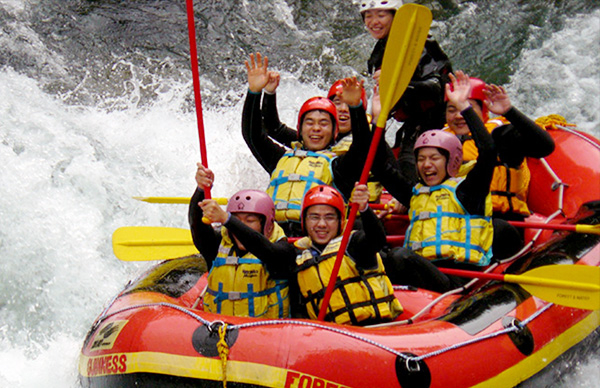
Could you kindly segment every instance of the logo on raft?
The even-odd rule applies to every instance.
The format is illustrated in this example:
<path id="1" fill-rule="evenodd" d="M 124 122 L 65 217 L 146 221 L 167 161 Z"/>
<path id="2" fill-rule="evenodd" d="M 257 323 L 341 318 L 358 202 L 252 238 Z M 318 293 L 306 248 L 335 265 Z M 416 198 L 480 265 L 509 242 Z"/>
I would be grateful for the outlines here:
<path id="1" fill-rule="evenodd" d="M 90 377 L 101 375 L 108 375 L 120 373 L 125 373 L 127 369 L 127 357 L 125 354 L 117 355 L 113 355 L 101 356 L 93 358 L 88 359 L 87 366 L 87 375 Z"/>
<path id="2" fill-rule="evenodd" d="M 349 388 L 348 387 L 341 385 L 336 384 L 325 380 L 296 372 L 288 371 L 286 377 L 286 379 L 284 387 L 287 388 Z"/>

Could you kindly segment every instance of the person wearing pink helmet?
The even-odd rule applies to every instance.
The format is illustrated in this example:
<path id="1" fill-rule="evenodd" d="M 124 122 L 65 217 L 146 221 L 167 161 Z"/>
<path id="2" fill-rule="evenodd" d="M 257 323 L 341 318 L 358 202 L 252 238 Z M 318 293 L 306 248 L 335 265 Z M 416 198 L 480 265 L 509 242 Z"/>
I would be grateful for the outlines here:
<path id="1" fill-rule="evenodd" d="M 213 199 L 204 199 L 204 188 L 212 186 L 214 176 L 210 170 L 198 163 L 196 177 L 197 187 L 189 205 L 189 221 L 194 243 L 206 262 L 209 270 L 207 289 L 203 301 L 204 311 L 228 315 L 267 318 L 283 318 L 289 316 L 289 287 L 285 277 L 277 277 L 275 272 L 268 270 L 260 258 L 252 254 L 238 238 L 230 225 L 242 225 L 262 235 L 271 242 L 276 244 L 286 237 L 280 226 L 274 221 L 275 211 L 273 202 L 267 194 L 258 190 L 243 190 L 236 193 L 229 199 L 226 212 Z M 219 231 L 203 221 L 203 216 L 214 222 L 220 222 L 224 227 Z"/>
<path id="2" fill-rule="evenodd" d="M 490 191 L 490 185 L 496 159 L 496 153 L 493 140 L 469 101 L 470 85 L 468 76 L 460 71 L 450 77 L 455 88 L 445 87 L 448 100 L 460 110 L 472 134 L 479 153 L 475 166 L 464 176 L 458 176 L 462 161 L 462 145 L 455 135 L 439 130 L 429 130 L 419 136 L 414 147 L 419 183 L 412 188 L 409 182 L 397 169 L 395 185 L 387 188 L 394 197 L 407 207 L 410 221 L 406 234 L 404 247 L 394 249 L 387 254 L 384 260 L 386 271 L 395 284 L 406 284 L 443 292 L 462 284 L 462 279 L 448 276 L 440 272 L 436 266 L 466 267 L 475 269 L 487 266 L 490 262 L 492 255 L 493 228 L 491 222 L 492 213 Z"/>
<path id="3" fill-rule="evenodd" d="M 262 261 L 269 271 L 289 281 L 292 315 L 296 317 L 316 319 L 320 310 L 324 293 L 330 278 L 332 266 L 340 246 L 341 236 L 345 223 L 346 205 L 341 193 L 331 186 L 321 185 L 309 189 L 302 202 L 301 221 L 304 236 L 293 243 L 282 240 L 274 242 L 254 228 L 241 222 L 237 222 L 223 211 L 208 211 L 203 214 L 214 222 L 220 222 L 251 252 Z M 394 295 L 392 285 L 385 273 L 381 257 L 378 253 L 384 246 L 386 238 L 382 223 L 368 205 L 368 190 L 366 186 L 357 184 L 350 200 L 357 203 L 363 219 L 364 229 L 352 232 L 338 275 L 325 320 L 343 324 L 363 325 L 380 323 L 394 320 L 402 311 L 402 307 Z"/>
<path id="4" fill-rule="evenodd" d="M 322 184 L 333 185 L 341 191 L 345 198 L 349 198 L 354 182 L 358 180 L 366 155 L 362 147 L 353 145 L 345 154 L 338 156 L 332 149 L 340 127 L 337 110 L 333 102 L 325 97 L 314 97 L 308 100 L 302 105 L 298 117 L 297 141 L 291 143 L 291 149 L 280 145 L 273 141 L 263 129 L 263 123 L 269 119 L 263 118 L 260 105 L 263 92 L 274 76 L 268 69 L 268 58 L 259 53 L 251 55 L 246 63 L 249 88 L 242 116 L 242 132 L 244 139 L 257 160 L 271 176 L 270 184 L 266 191 L 273 199 L 276 209 L 276 219 L 284 228 L 288 237 L 300 235 L 300 207 L 303 196 L 312 187 Z M 343 82 L 341 97 L 350 107 L 351 125 L 354 138 L 364 141 L 370 139 L 369 126 L 361 100 L 362 84 L 354 78 L 345 78 Z"/>

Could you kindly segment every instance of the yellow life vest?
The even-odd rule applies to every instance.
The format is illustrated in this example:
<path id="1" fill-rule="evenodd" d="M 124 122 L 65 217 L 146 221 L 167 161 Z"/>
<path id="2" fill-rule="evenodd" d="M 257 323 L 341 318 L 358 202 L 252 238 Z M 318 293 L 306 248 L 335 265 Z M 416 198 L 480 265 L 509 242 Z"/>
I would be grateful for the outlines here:
<path id="1" fill-rule="evenodd" d="M 392 285 L 389 279 L 385 274 L 381 258 L 377 255 L 377 268 L 366 270 L 357 267 L 355 262 L 346 251 L 337 278 L 335 288 L 331 296 L 325 321 L 334 321 L 339 324 L 358 324 L 365 321 L 388 321 L 397 317 L 402 311 L 402 307 L 394 295 Z M 342 236 L 329 241 L 322 253 L 313 247 L 310 238 L 306 237 L 296 241 L 295 246 L 304 250 L 296 259 L 296 268 L 299 287 L 303 302 L 311 319 L 317 319 L 340 245 Z"/>
<path id="2" fill-rule="evenodd" d="M 367 182 L 367 186 L 369 191 L 369 202 L 379 202 L 383 191 L 383 186 L 380 182 L 376 181 L 372 173 L 369 173 L 369 177 Z M 352 143 L 352 133 L 345 136 L 332 146 L 331 150 L 340 156 L 346 153 L 349 149 Z"/>
<path id="3" fill-rule="evenodd" d="M 491 221 L 492 207 L 490 195 L 486 197 L 485 215 L 475 215 L 467 214 L 464 208 L 456 196 L 456 188 L 465 178 L 450 178 L 439 185 L 430 187 L 418 184 L 414 187 L 409 210 L 410 224 L 406 233 L 407 238 L 403 245 L 431 261 L 452 259 L 461 262 L 466 262 L 482 266 L 488 265 L 492 256 L 491 248 L 493 237 L 493 229 Z"/>
<path id="4" fill-rule="evenodd" d="M 499 161 L 495 168 L 490 189 L 492 197 L 493 211 L 501 213 L 514 213 L 529 216 L 530 212 L 527 205 L 527 198 L 529 185 L 531 177 L 530 172 L 525 159 L 518 168 L 512 168 L 504 164 Z M 469 161 L 476 160 L 478 156 L 478 151 L 474 141 L 470 139 L 463 142 L 463 161 Z M 497 118 L 488 120 L 485 125 L 489 133 L 499 126 L 510 123 L 503 117 Z M 449 132 L 454 133 L 448 126 L 443 129 Z M 460 171 L 458 176 L 462 176 Z"/>
<path id="5" fill-rule="evenodd" d="M 289 316 L 289 309 L 288 284 L 287 280 L 278 280 L 271 278 L 264 264 L 250 252 L 241 257 L 234 256 L 233 243 L 225 228 L 221 228 L 222 240 L 208 276 L 208 284 L 206 293 L 204 297 L 204 311 L 236 316 L 243 316 L 267 318 L 283 318 Z M 280 226 L 275 223 L 273 231 L 269 240 L 275 242 L 286 236 Z"/>
<path id="6" fill-rule="evenodd" d="M 330 150 L 316 151 L 301 150 L 299 141 L 292 144 L 293 149 L 283 155 L 272 174 L 270 183 L 266 191 L 275 204 L 276 214 L 276 221 L 280 222 L 291 221 L 300 222 L 301 203 L 306 192 L 313 187 L 320 185 L 328 185 L 333 186 L 333 174 L 331 166 L 332 161 L 338 156 Z"/>

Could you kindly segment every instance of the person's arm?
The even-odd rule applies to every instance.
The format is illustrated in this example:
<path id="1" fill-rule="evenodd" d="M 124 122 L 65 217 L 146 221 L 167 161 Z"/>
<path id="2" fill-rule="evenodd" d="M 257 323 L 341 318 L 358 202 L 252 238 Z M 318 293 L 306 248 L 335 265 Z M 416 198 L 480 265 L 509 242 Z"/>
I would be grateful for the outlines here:
<path id="1" fill-rule="evenodd" d="M 497 128 L 491 133 L 497 144 L 499 156 L 501 160 L 511 161 L 520 156 L 525 157 L 541 158 L 549 155 L 555 150 L 555 142 L 550 134 L 521 112 L 516 107 L 511 107 L 503 116 L 512 124 Z"/>
<path id="2" fill-rule="evenodd" d="M 274 243 L 270 242 L 263 234 L 252 229 L 247 226 L 236 217 L 230 216 L 227 221 L 223 224 L 229 231 L 235 235 L 248 251 L 252 253 L 264 263 L 272 277 L 277 278 L 289 278 L 292 274 L 292 269 L 295 262 L 296 252 L 294 245 L 290 243 L 285 239 L 280 240 Z"/>
<path id="3" fill-rule="evenodd" d="M 492 113 L 504 116 L 511 124 L 498 127 L 492 132 L 492 136 L 496 145 L 499 157 L 502 162 L 507 164 L 511 167 L 516 168 L 520 165 L 525 157 L 541 158 L 547 156 L 553 152 L 555 147 L 554 141 L 550 134 L 521 112 L 512 105 L 509 96 L 503 87 L 492 84 L 487 84 L 484 92 L 487 98 L 485 104 Z"/>
<path id="4" fill-rule="evenodd" d="M 262 109 L 261 109 L 264 127 L 268 136 L 269 136 L 281 144 L 291 147 L 291 143 L 298 140 L 298 135 L 297 131 L 289 127 L 280 121 L 278 114 L 276 100 L 276 94 L 272 93 L 264 93 L 262 104 Z"/>
<path id="5" fill-rule="evenodd" d="M 249 90 L 245 102 L 242 115 L 242 134 L 245 141 L 254 156 L 268 173 L 272 173 L 278 162 L 285 152 L 284 148 L 274 143 L 263 130 L 263 126 L 260 108 L 260 93 L 256 93 Z"/>
<path id="6" fill-rule="evenodd" d="M 386 245 L 386 236 L 384 227 L 382 223 L 368 205 L 369 194 L 367 186 L 357 184 L 353 193 L 351 201 L 357 204 L 360 212 L 363 228 L 353 233 L 348 245 L 348 252 L 358 266 L 364 269 L 371 269 L 377 267 L 377 253 Z"/>
<path id="7" fill-rule="evenodd" d="M 206 261 L 208 270 L 210 269 L 215 258 L 216 257 L 221 240 L 221 235 L 209 224 L 202 223 L 203 212 L 198 203 L 204 200 L 204 191 L 197 187 L 196 190 L 191 199 L 188 211 L 188 219 L 194 244 Z"/>
<path id="8" fill-rule="evenodd" d="M 479 117 L 471 106 L 461 112 L 471 132 L 471 134 L 478 150 L 478 157 L 475 166 L 467 175 L 465 179 L 457 188 L 457 196 L 469 214 L 476 214 L 483 215 L 485 212 L 485 202 L 486 198 L 489 193 L 493 174 L 497 159 L 497 155 L 493 139 L 487 130 Z"/>

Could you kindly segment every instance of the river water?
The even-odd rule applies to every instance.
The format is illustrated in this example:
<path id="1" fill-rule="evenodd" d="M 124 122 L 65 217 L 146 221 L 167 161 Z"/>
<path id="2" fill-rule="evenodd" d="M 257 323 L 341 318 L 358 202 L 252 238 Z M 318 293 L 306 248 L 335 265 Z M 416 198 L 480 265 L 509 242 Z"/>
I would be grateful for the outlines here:
<path id="1" fill-rule="evenodd" d="M 188 196 L 193 192 L 195 167 L 199 152 L 189 59 L 184 0 L 113 0 L 0 0 L 0 283 L 0 387 L 77 387 L 77 357 L 84 337 L 96 315 L 127 282 L 153 263 L 121 263 L 111 252 L 111 234 L 117 227 L 137 225 L 187 227 L 185 205 L 154 205 L 132 200 L 132 196 Z M 278 96 L 281 119 L 293 124 L 298 107 L 306 98 L 326 92 L 329 84 L 339 77 L 364 73 L 373 40 L 367 35 L 352 1 L 252 0 L 209 0 L 195 3 L 208 164 L 218 176 L 212 195 L 227 197 L 239 188 L 265 188 L 268 178 L 251 156 L 240 135 L 241 110 L 246 89 L 243 61 L 251 51 L 261 51 L 270 57 L 272 67 L 283 74 Z M 515 105 L 532 117 L 558 112 L 583 130 L 598 136 L 600 124 L 600 3 L 590 0 L 544 0 L 464 1 L 426 1 L 434 11 L 432 31 L 458 69 L 507 87 Z M 600 387 L 600 354 L 596 341 L 576 349 L 586 357 L 569 357 L 526 386 Z"/>

